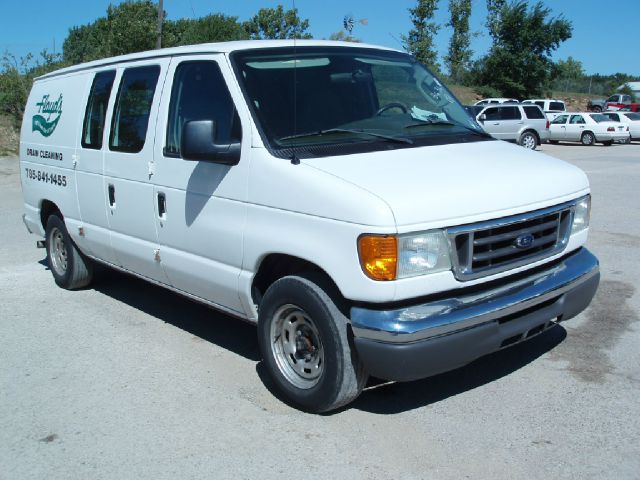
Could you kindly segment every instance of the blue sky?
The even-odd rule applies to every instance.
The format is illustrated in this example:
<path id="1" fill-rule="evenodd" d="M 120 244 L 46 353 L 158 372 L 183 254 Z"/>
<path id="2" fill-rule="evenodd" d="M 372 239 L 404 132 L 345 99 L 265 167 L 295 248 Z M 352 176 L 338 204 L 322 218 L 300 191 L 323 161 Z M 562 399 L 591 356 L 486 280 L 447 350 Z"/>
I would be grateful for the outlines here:
<path id="1" fill-rule="evenodd" d="M 640 0 L 619 0 L 606 4 L 599 0 L 542 0 L 556 16 L 561 14 L 573 23 L 573 37 L 562 45 L 554 55 L 554 60 L 565 59 L 570 56 L 581 61 L 587 74 L 622 72 L 640 76 L 640 61 L 636 54 L 638 39 L 635 28 L 623 27 L 624 19 L 607 26 L 609 19 L 639 18 L 640 14 Z M 119 4 L 120 0 L 11 1 L 7 0 L 2 7 L 4 23 L 0 33 L 0 52 L 8 51 L 20 57 L 28 52 L 38 53 L 43 49 L 61 51 L 62 43 L 71 26 L 89 23 L 99 16 L 104 16 L 109 3 Z M 399 48 L 399 37 L 411 28 L 410 16 L 407 9 L 415 5 L 415 0 L 295 0 L 301 16 L 310 20 L 310 31 L 317 38 L 325 38 L 342 28 L 342 20 L 346 14 L 351 14 L 357 19 L 368 18 L 368 26 L 356 25 L 354 35 L 366 42 Z M 219 12 L 245 20 L 263 7 L 273 7 L 281 3 L 287 8 L 291 8 L 291 0 L 165 0 L 164 7 L 170 19 L 199 17 L 210 13 Z M 484 25 L 486 14 L 486 0 L 472 0 L 471 30 L 480 34 L 471 41 L 475 57 L 486 53 L 490 44 Z M 451 30 L 443 27 L 436 39 L 440 55 L 445 55 Z M 436 20 L 443 25 L 448 19 L 448 0 L 441 0 Z"/>

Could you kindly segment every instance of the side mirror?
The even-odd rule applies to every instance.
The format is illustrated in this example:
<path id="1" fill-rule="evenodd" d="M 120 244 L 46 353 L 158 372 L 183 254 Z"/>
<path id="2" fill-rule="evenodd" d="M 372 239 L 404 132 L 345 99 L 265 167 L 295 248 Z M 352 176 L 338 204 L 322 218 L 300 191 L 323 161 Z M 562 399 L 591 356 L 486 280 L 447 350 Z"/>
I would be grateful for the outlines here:
<path id="1" fill-rule="evenodd" d="M 480 121 L 478 122 L 484 123 L 486 120 L 486 113 L 485 115 L 484 113 L 480 115 L 478 119 Z"/>
<path id="2" fill-rule="evenodd" d="M 241 143 L 221 144 L 215 144 L 216 126 L 214 120 L 196 120 L 186 122 L 182 129 L 182 133 L 180 149 L 182 158 L 186 160 L 199 161 L 208 161 L 228 165 L 236 165 L 240 159 Z"/>

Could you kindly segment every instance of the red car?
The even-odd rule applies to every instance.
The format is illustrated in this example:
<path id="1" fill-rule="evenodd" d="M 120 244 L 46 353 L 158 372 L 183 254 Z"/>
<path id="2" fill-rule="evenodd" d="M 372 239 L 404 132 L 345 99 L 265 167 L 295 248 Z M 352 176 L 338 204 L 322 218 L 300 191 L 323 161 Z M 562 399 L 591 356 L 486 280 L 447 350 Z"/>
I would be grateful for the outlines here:
<path id="1" fill-rule="evenodd" d="M 621 111 L 640 112 L 640 103 L 630 103 L 632 104 L 625 105 L 618 110 Z"/>

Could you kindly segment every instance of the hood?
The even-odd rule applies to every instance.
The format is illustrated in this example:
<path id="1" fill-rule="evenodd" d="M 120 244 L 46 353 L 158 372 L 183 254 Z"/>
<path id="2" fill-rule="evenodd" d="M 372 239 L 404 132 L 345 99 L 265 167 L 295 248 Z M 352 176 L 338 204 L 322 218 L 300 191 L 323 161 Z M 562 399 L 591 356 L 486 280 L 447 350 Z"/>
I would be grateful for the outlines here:
<path id="1" fill-rule="evenodd" d="M 404 149 L 346 156 L 305 159 L 304 163 L 356 185 L 378 196 L 390 206 L 398 227 L 441 222 L 442 226 L 503 216 L 560 203 L 585 192 L 589 185 L 586 175 L 579 169 L 561 160 L 502 141 L 480 142 Z"/>

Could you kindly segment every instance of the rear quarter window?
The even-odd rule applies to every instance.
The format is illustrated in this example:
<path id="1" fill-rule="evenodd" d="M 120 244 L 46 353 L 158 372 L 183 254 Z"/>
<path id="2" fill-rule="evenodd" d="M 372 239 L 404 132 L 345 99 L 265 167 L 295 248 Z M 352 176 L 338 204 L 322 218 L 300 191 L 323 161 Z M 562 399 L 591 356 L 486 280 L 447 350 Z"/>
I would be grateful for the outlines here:
<path id="1" fill-rule="evenodd" d="M 551 102 L 550 101 L 549 110 L 556 111 L 565 111 L 565 104 L 562 102 Z"/>
<path id="2" fill-rule="evenodd" d="M 113 114 L 109 146 L 110 150 L 132 153 L 140 152 L 144 146 L 148 128 L 150 112 L 160 70 L 160 66 L 135 67 L 126 69 L 122 77 Z"/>
<path id="3" fill-rule="evenodd" d="M 509 107 L 500 107 L 500 116 L 502 120 L 517 120 L 522 118 L 520 111 L 518 107 L 513 106 Z"/>
<path id="4" fill-rule="evenodd" d="M 102 147 L 102 142 L 108 102 L 115 76 L 115 70 L 111 70 L 97 73 L 94 78 L 87 104 L 83 126 L 82 139 L 81 143 L 84 148 L 99 149 Z"/>
<path id="5" fill-rule="evenodd" d="M 526 106 L 524 107 L 523 107 L 525 114 L 528 119 L 542 119 L 546 118 L 544 114 L 538 107 L 534 106 Z"/>

